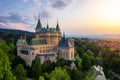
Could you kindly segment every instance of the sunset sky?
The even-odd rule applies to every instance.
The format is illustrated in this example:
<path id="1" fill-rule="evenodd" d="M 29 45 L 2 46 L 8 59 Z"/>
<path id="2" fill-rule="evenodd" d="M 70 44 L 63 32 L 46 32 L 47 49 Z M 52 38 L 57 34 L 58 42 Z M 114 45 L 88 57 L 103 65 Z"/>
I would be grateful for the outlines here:
<path id="1" fill-rule="evenodd" d="M 38 18 L 38 13 L 40 13 L 41 21 L 43 26 L 47 26 L 46 25 L 48 19 L 49 26 L 54 27 L 56 27 L 57 19 L 58 17 L 60 27 L 62 31 L 66 32 L 66 34 L 71 34 L 75 35 L 82 34 L 80 35 L 86 34 L 84 35 L 109 34 L 120 34 L 120 0 L 0 0 L 0 28 L 13 29 L 17 29 L 31 31 L 33 32 L 36 26 Z"/>

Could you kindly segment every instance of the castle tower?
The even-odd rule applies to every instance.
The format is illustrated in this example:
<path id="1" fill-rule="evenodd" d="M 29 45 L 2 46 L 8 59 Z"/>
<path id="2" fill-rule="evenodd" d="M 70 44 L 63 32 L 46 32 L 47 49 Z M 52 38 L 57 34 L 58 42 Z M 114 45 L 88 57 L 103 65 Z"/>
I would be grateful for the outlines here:
<path id="1" fill-rule="evenodd" d="M 57 19 L 56 31 L 60 32 L 60 29 L 59 24 Z"/>
<path id="2" fill-rule="evenodd" d="M 46 34 L 46 40 L 49 45 L 50 43 L 50 30 L 48 22 L 48 21 L 47 19 L 47 23 Z"/>
<path id="3" fill-rule="evenodd" d="M 39 37 L 38 34 L 42 28 L 42 25 L 40 20 L 40 16 L 39 16 L 36 28 L 35 29 L 36 37 Z"/>
<path id="4" fill-rule="evenodd" d="M 61 38 L 61 34 L 59 24 L 57 19 L 57 23 L 56 28 L 54 28 L 55 33 L 51 33 L 51 38 L 50 36 L 51 44 L 55 44 L 53 45 L 57 46 Z"/>
<path id="5" fill-rule="evenodd" d="M 22 48 L 24 48 L 28 47 L 28 45 L 26 41 L 26 35 L 24 39 L 21 35 L 20 39 L 18 39 L 17 44 L 17 55 L 19 56 L 21 52 L 20 52 Z"/>

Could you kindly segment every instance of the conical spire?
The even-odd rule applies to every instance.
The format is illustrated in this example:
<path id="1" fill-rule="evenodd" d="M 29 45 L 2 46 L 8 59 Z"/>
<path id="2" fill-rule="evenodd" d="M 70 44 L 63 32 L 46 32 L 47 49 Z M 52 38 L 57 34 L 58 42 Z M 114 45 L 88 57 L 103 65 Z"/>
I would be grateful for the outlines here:
<path id="1" fill-rule="evenodd" d="M 47 29 L 49 29 L 48 19 L 47 22 Z"/>
<path id="2" fill-rule="evenodd" d="M 65 32 L 63 32 L 63 39 L 65 42 Z"/>
<path id="3" fill-rule="evenodd" d="M 49 31 L 49 27 L 48 20 L 47 21 L 47 26 L 46 30 Z"/>
<path id="4" fill-rule="evenodd" d="M 56 31 L 60 31 L 58 20 L 57 18 L 57 22 Z"/>
<path id="5" fill-rule="evenodd" d="M 38 22 L 36 28 L 37 29 L 41 29 L 42 27 L 42 25 L 40 19 L 40 13 L 38 16 Z"/>

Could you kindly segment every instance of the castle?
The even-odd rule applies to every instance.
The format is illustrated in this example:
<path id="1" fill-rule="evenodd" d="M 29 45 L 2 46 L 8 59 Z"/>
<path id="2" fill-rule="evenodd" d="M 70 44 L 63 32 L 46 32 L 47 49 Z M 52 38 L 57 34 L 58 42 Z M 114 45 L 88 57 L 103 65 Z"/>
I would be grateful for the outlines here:
<path id="1" fill-rule="evenodd" d="M 29 44 L 27 43 L 26 38 L 22 38 L 22 37 L 18 39 L 17 44 L 17 56 L 19 56 L 23 59 L 24 59 L 27 65 L 31 66 L 32 62 L 35 58 L 36 56 L 40 58 L 41 62 L 42 63 L 43 63 L 47 60 L 50 60 L 52 62 L 56 62 L 56 58 L 59 54 L 63 59 L 68 60 L 73 60 L 74 58 L 74 39 L 67 39 L 65 38 L 65 34 L 63 34 L 63 38 L 61 32 L 59 25 L 57 20 L 57 24 L 55 28 L 50 28 L 47 22 L 46 28 L 45 26 L 44 28 L 41 23 L 40 19 L 38 19 L 37 25 L 35 29 L 35 35 L 36 37 L 31 40 Z"/>

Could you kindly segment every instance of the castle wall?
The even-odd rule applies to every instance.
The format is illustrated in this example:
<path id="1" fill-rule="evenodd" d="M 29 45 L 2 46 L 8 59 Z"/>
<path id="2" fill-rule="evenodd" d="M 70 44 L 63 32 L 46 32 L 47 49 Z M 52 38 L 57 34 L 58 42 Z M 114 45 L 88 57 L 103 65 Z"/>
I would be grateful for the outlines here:
<path id="1" fill-rule="evenodd" d="M 70 60 L 74 58 L 74 52 L 75 54 L 74 49 L 74 47 L 70 47 L 72 48 L 69 48 L 69 60 Z"/>
<path id="2" fill-rule="evenodd" d="M 32 48 L 37 49 L 35 50 L 39 53 L 45 53 L 49 52 L 49 51 L 54 49 L 56 47 L 54 45 L 50 44 L 44 44 L 42 45 L 31 45 Z"/>

